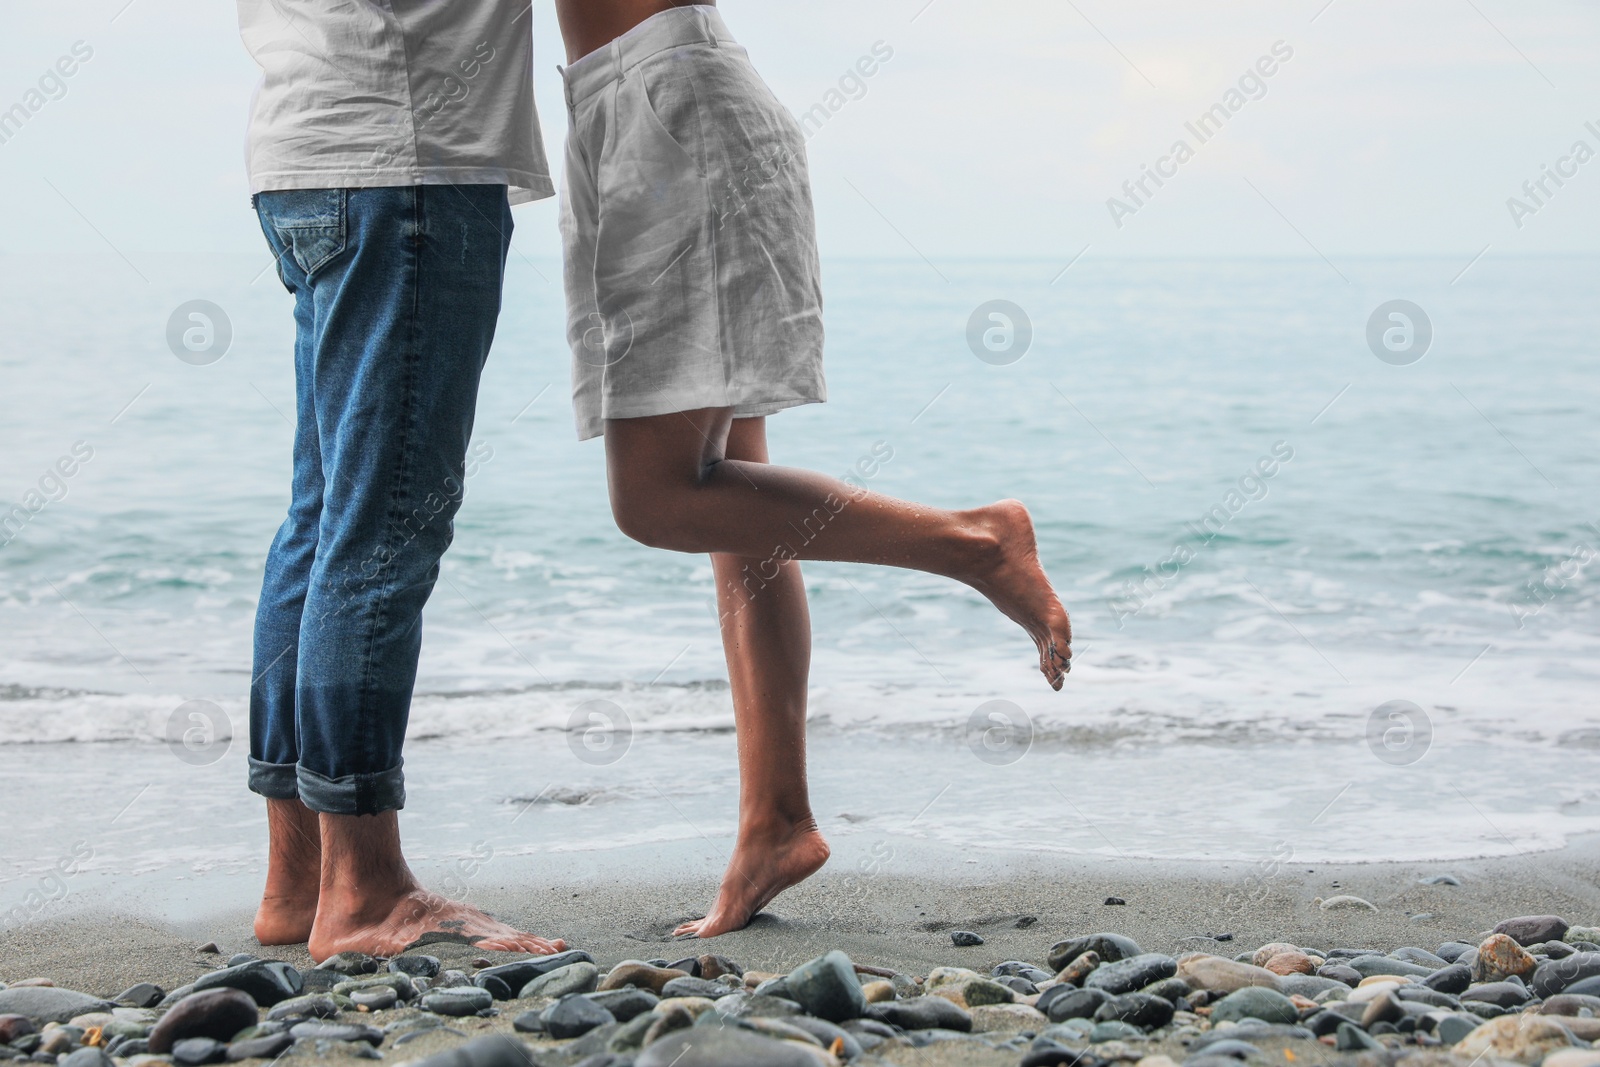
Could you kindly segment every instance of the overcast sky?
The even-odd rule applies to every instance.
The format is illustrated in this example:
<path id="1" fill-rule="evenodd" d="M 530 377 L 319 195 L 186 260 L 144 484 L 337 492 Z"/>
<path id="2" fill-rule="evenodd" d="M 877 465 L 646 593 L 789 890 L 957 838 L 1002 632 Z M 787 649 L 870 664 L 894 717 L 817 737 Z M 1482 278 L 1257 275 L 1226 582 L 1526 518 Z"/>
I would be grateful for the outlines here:
<path id="1" fill-rule="evenodd" d="M 1600 153 L 1600 7 L 1568 0 L 1519 5 L 1507 0 L 1305 0 L 1211 4 L 1090 0 L 726 0 L 724 15 L 780 98 L 796 112 L 835 104 L 809 142 L 825 256 L 1030 256 L 1066 263 L 1088 247 L 1094 256 L 1389 255 L 1494 256 L 1600 250 L 1600 158 L 1577 164 L 1575 141 Z M 216 0 L 27 0 L 8 6 L 0 50 L 0 111 L 21 100 L 44 72 L 81 40 L 94 54 L 0 151 L 4 252 L 209 249 L 259 253 L 261 238 L 248 208 L 241 143 L 256 70 L 239 41 L 233 4 Z M 553 4 L 536 0 L 537 91 L 552 153 L 564 137 Z M 556 255 L 555 210 L 549 202 L 518 208 L 518 244 L 528 256 Z M 870 78 L 833 96 L 842 76 L 877 45 L 893 53 Z M 1521 188 L 1549 166 L 1570 174 L 1532 200 Z M 1166 171 L 1162 186 L 1147 178 L 1137 200 L 1122 190 L 1148 166 Z M 1222 128 L 1186 128 L 1219 103 Z M 1181 138 L 1194 153 L 1180 164 L 1170 153 Z M 1516 195 L 1528 209 L 1515 219 L 1507 200 Z M 1261 62 L 1271 76 L 1239 81 Z"/>

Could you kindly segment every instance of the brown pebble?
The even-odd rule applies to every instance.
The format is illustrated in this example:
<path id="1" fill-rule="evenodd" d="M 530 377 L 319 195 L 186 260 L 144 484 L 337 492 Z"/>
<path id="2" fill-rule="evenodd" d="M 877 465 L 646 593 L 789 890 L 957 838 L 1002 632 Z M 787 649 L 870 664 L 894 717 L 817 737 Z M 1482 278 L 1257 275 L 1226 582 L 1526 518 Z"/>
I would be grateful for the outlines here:
<path id="1" fill-rule="evenodd" d="M 14 988 L 23 987 L 54 987 L 55 984 L 52 979 L 41 977 L 31 977 L 10 983 L 10 987 Z"/>
<path id="2" fill-rule="evenodd" d="M 201 953 L 220 954 L 221 950 L 220 946 L 214 941 L 209 941 L 198 947 L 197 951 Z"/>
<path id="3" fill-rule="evenodd" d="M 175 1004 L 153 1027 L 148 1036 L 148 1050 L 159 1056 L 170 1053 L 174 1042 L 191 1037 L 210 1037 L 220 1041 L 228 1041 L 241 1030 L 258 1022 L 259 1014 L 255 1001 L 246 993 L 232 988 L 215 988 L 192 994 Z"/>
<path id="4" fill-rule="evenodd" d="M 1307 955 L 1296 950 L 1281 952 L 1269 958 L 1263 966 L 1267 970 L 1279 975 L 1300 974 L 1312 975 L 1316 970 L 1316 963 Z"/>
<path id="5" fill-rule="evenodd" d="M 604 991 L 630 985 L 640 988 L 647 988 L 659 994 L 666 983 L 674 978 L 687 977 L 687 972 L 678 969 L 655 967 L 641 961 L 632 960 L 618 963 L 599 984 L 598 991 Z"/>
<path id="6" fill-rule="evenodd" d="M 1274 942 L 1262 946 L 1256 950 L 1251 961 L 1254 966 L 1266 967 L 1269 960 L 1280 954 L 1290 952 L 1300 952 L 1298 946 L 1284 942 Z"/>
<path id="7" fill-rule="evenodd" d="M 1498 982 L 1512 976 L 1522 977 L 1531 973 L 1537 964 L 1533 957 L 1508 934 L 1496 933 L 1489 937 L 1479 946 L 1476 959 L 1471 966 L 1473 981 L 1477 983 Z"/>
<path id="8" fill-rule="evenodd" d="M 1058 982 L 1074 985 L 1081 985 L 1086 976 L 1100 965 L 1101 959 L 1097 952 L 1091 950 L 1083 953 L 1064 967 L 1055 977 Z"/>
<path id="9" fill-rule="evenodd" d="M 861 985 L 862 993 L 867 1003 L 884 1003 L 896 999 L 895 991 L 892 983 L 884 980 L 877 980 Z"/>
<path id="10" fill-rule="evenodd" d="M 695 1017 L 687 1008 L 681 1005 L 674 1005 L 659 1013 L 646 1031 L 642 1041 L 642 1046 L 647 1046 L 669 1033 L 681 1029 L 686 1029 L 694 1025 Z"/>
<path id="11" fill-rule="evenodd" d="M 740 965 L 726 956 L 710 953 L 699 955 L 698 960 L 701 972 L 701 977 L 708 980 L 713 980 L 724 975 L 743 976 L 744 972 Z"/>
<path id="12" fill-rule="evenodd" d="M 36 1027 L 29 1017 L 18 1014 L 5 1014 L 0 1016 L 0 1044 L 8 1044 L 23 1036 L 36 1032 Z"/>

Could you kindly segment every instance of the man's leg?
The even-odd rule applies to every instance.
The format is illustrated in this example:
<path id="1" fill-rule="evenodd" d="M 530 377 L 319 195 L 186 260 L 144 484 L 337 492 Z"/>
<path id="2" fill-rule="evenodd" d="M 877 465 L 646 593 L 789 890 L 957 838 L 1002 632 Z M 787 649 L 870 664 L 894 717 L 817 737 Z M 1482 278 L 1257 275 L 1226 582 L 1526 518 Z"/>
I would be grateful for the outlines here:
<path id="1" fill-rule="evenodd" d="M 269 550 L 254 629 L 253 679 L 250 694 L 250 789 L 266 797 L 269 835 L 268 867 L 264 892 L 254 923 L 254 933 L 262 945 L 304 943 L 309 937 L 317 907 L 321 861 L 318 817 L 300 802 L 296 778 L 298 755 L 295 702 L 297 654 L 304 603 L 316 552 L 323 493 L 322 458 L 313 397 L 315 310 L 311 287 L 271 220 L 271 195 L 258 208 L 268 244 L 280 267 L 280 277 L 295 298 L 297 410 L 290 509 Z"/>
<path id="2" fill-rule="evenodd" d="M 324 478 L 316 551 L 304 600 L 295 670 L 299 798 L 319 816 L 321 855 L 318 902 L 307 948 L 319 960 L 346 949 L 389 956 L 430 935 L 506 949 L 547 952 L 560 945 L 521 933 L 475 910 L 421 889 L 401 855 L 396 811 L 405 803 L 401 751 L 420 649 L 422 609 L 434 585 L 464 491 L 464 456 L 471 433 L 478 381 L 494 333 L 511 222 L 504 187 L 429 186 L 279 194 L 286 214 L 301 203 L 300 217 L 274 220 L 309 282 L 315 309 L 312 391 Z"/>
<path id="3" fill-rule="evenodd" d="M 730 409 L 716 408 L 639 418 L 607 420 L 605 431 L 609 487 L 614 515 L 623 532 L 647 545 L 679 551 L 721 553 L 757 559 L 832 560 L 897 566 L 948 576 L 981 591 L 1000 611 L 1023 627 L 1037 646 L 1040 670 L 1057 690 L 1070 666 L 1070 620 L 1039 564 L 1031 518 L 1021 502 L 1006 501 L 960 512 L 934 508 L 855 489 L 835 479 L 812 472 L 734 459 L 725 454 L 731 419 Z"/>
<path id="4" fill-rule="evenodd" d="M 829 852 L 810 809 L 806 775 L 805 719 L 811 646 L 809 614 L 799 563 L 716 553 L 711 556 L 718 589 L 718 606 L 734 705 L 740 776 L 740 816 L 736 846 L 714 903 L 704 918 L 683 924 L 673 932 L 708 937 L 741 928 L 784 889 L 806 879 L 826 862 Z M 735 419 L 728 435 L 727 457 L 749 463 L 768 463 L 764 418 Z M 760 591 L 746 584 L 754 573 Z"/>

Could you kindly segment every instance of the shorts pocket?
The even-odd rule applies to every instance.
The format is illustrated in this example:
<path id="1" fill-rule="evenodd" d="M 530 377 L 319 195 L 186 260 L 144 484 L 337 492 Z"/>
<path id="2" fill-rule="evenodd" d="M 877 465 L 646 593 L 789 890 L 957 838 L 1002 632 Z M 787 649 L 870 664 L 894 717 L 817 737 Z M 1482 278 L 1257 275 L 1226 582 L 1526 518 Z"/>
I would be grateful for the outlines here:
<path id="1" fill-rule="evenodd" d="M 263 227 L 278 259 L 280 277 L 288 286 L 289 280 L 283 274 L 283 257 L 289 254 L 307 281 L 345 249 L 347 240 L 346 192 L 342 189 L 275 191 L 258 194 L 257 208 Z"/>
<path id="2" fill-rule="evenodd" d="M 706 177 L 707 167 L 701 134 L 702 122 L 698 98 L 692 80 L 680 76 L 676 67 L 685 61 L 673 52 L 669 57 L 645 64 L 635 72 L 637 121 L 645 128 L 642 132 L 661 144 L 664 150 L 660 155 L 670 158 L 675 156 L 698 176 Z"/>

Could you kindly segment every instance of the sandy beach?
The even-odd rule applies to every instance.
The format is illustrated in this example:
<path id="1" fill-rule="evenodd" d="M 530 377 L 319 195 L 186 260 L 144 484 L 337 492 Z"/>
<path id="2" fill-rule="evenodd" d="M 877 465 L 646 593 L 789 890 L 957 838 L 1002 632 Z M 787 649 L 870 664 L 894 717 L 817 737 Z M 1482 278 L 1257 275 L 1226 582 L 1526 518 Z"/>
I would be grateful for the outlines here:
<path id="1" fill-rule="evenodd" d="M 682 870 L 702 866 L 679 851 L 643 847 L 545 860 L 524 885 L 473 885 L 469 899 L 507 921 L 559 936 L 591 953 L 602 970 L 626 959 L 675 958 L 709 950 L 736 960 L 746 969 L 782 973 L 831 949 L 842 949 L 854 962 L 920 976 L 945 965 L 986 973 L 1005 960 L 1024 960 L 1043 967 L 1051 945 L 1065 938 L 1111 930 L 1135 939 L 1145 951 L 1173 955 L 1199 951 L 1230 957 L 1269 942 L 1286 941 L 1309 950 L 1371 948 L 1385 953 L 1406 945 L 1430 950 L 1452 939 L 1476 944 L 1495 923 L 1516 915 L 1555 914 L 1578 926 L 1600 921 L 1600 842 L 1588 837 L 1563 850 L 1518 857 L 1433 864 L 1294 865 L 1170 863 L 1005 855 L 963 871 L 962 855 L 908 842 L 843 847 L 818 877 L 788 892 L 748 929 L 705 942 L 673 943 L 667 931 L 710 898 L 709 879 Z M 174 989 L 223 964 L 231 953 L 246 952 L 308 968 L 312 963 L 301 945 L 262 950 L 251 935 L 249 911 L 235 909 L 175 923 L 123 912 L 106 900 L 61 917 L 0 933 L 0 981 L 46 976 L 61 986 L 108 997 L 141 980 Z M 1017 1054 L 964 1045 L 882 1051 L 894 1063 L 1016 1063 Z M 515 958 L 462 946 L 437 945 L 426 948 L 448 967 Z M 469 1031 L 507 1029 L 518 1005 L 512 1003 L 494 1019 L 462 1019 Z M 1360 897 L 1377 908 L 1321 908 L 1318 902 L 1342 894 Z M 458 1039 L 430 1034 L 410 1044 L 419 1055 Z M 978 932 L 985 944 L 956 948 L 950 930 Z M 1461 884 L 1425 884 L 1446 874 Z M 221 953 L 199 951 L 213 941 Z"/>

